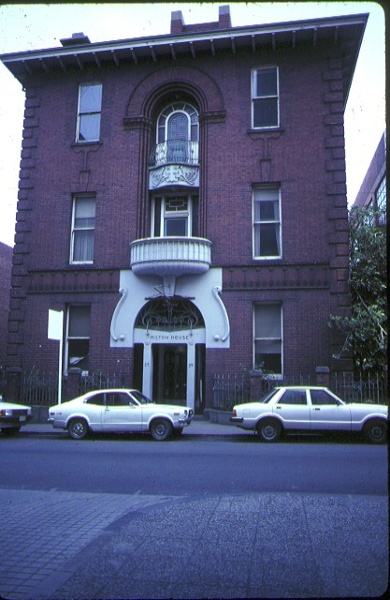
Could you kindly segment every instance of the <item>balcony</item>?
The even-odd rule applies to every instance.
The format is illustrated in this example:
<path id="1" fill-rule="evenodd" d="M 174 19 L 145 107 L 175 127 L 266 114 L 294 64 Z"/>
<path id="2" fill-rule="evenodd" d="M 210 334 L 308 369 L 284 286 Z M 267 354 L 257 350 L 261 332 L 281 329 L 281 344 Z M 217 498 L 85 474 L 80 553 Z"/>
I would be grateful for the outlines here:
<path id="1" fill-rule="evenodd" d="M 177 140 L 170 140 L 166 142 L 157 144 L 153 150 L 150 158 L 149 181 L 149 189 L 155 189 L 169 185 L 184 186 L 194 188 L 199 186 L 199 171 L 198 142 Z"/>
<path id="2" fill-rule="evenodd" d="M 130 256 L 131 267 L 135 275 L 143 276 L 150 275 L 161 276 L 164 282 L 165 295 L 170 296 L 174 294 L 175 281 L 177 277 L 185 275 L 198 275 L 207 271 L 211 264 L 211 243 L 208 239 L 188 237 L 166 237 L 164 238 L 147 238 L 134 241 L 130 246 L 131 258 Z"/>
<path id="3" fill-rule="evenodd" d="M 159 166 L 169 164 L 183 164 L 198 165 L 198 142 L 183 140 L 170 140 L 165 142 L 157 144 L 153 150 L 150 159 L 151 166 Z"/>

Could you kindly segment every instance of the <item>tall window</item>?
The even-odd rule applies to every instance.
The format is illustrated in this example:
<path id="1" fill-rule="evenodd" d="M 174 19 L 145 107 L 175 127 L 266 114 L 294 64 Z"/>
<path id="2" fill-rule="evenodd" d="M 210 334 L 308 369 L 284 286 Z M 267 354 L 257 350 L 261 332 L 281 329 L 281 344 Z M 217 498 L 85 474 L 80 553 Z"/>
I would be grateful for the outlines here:
<path id="1" fill-rule="evenodd" d="M 152 237 L 178 236 L 183 237 L 198 235 L 198 195 L 187 194 L 185 195 L 169 195 L 157 196 L 153 198 L 152 207 Z"/>
<path id="2" fill-rule="evenodd" d="M 278 71 L 278 67 L 265 67 L 252 70 L 252 128 L 270 128 L 279 126 L 279 92 Z"/>
<path id="3" fill-rule="evenodd" d="M 185 102 L 175 102 L 167 106 L 160 114 L 157 121 L 155 163 L 160 164 L 166 162 L 173 162 L 196 163 L 198 160 L 198 146 L 199 128 L 198 113 L 194 107 Z"/>
<path id="4" fill-rule="evenodd" d="M 80 85 L 79 90 L 78 115 L 76 142 L 92 142 L 99 141 L 100 137 L 100 126 L 102 99 L 102 84 L 98 83 L 90 83 Z"/>
<path id="5" fill-rule="evenodd" d="M 281 257 L 281 228 L 280 191 L 279 187 L 270 187 L 267 186 L 255 188 L 253 192 L 253 238 L 254 258 L 277 258 Z"/>
<path id="6" fill-rule="evenodd" d="M 71 250 L 70 263 L 93 263 L 95 228 L 95 219 L 96 201 L 94 196 L 75 196 L 73 202 L 72 230 L 71 243 Z"/>
<path id="7" fill-rule="evenodd" d="M 254 308 L 254 367 L 279 375 L 283 373 L 282 366 L 282 307 L 280 303 L 264 303 L 256 304 Z"/>
<path id="8" fill-rule="evenodd" d="M 81 306 L 75 305 L 68 307 L 67 314 L 66 358 L 67 371 L 70 368 L 79 368 L 84 371 L 89 369 L 90 330 L 91 312 L 90 306 Z"/>

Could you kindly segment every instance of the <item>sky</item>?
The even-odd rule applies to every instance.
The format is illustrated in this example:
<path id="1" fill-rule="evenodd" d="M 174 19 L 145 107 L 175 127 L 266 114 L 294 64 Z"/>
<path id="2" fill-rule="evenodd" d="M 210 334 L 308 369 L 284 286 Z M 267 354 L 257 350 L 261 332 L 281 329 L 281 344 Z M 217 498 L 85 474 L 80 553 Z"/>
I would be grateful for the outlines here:
<path id="1" fill-rule="evenodd" d="M 5 53 L 61 47 L 60 39 L 71 37 L 72 33 L 83 32 L 94 42 L 169 34 L 171 11 L 181 10 L 185 24 L 218 21 L 218 6 L 229 3 L 232 26 L 238 26 L 284 22 L 322 17 L 364 13 L 370 14 L 345 112 L 345 125 L 348 204 L 353 203 L 376 148 L 385 129 L 385 17 L 381 5 L 374 2 L 232 2 L 223 1 L 210 3 L 124 3 L 106 4 L 102 3 L 50 4 L 4 4 L 0 6 L 0 54 Z M 24 93 L 20 84 L 0 61 L 0 241 L 13 247 L 15 226 L 24 103 Z"/>

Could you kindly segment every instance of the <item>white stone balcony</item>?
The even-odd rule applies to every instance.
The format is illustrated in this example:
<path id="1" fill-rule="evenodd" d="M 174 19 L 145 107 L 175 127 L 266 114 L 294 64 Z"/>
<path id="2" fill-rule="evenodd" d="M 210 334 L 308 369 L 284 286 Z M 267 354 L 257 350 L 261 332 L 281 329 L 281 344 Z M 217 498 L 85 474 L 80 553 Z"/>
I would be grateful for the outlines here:
<path id="1" fill-rule="evenodd" d="M 150 275 L 156 275 L 162 277 L 166 295 L 173 295 L 176 278 L 185 275 L 198 275 L 207 271 L 211 264 L 211 243 L 208 239 L 189 237 L 142 238 L 131 243 L 130 248 L 131 255 L 130 259 L 131 267 L 135 275 L 141 276 Z"/>

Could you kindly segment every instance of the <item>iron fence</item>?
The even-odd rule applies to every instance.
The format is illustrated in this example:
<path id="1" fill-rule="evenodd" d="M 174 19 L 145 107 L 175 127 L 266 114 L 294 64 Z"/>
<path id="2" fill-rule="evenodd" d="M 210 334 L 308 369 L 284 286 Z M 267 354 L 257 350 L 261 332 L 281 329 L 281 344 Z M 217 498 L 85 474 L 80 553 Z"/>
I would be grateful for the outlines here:
<path id="1" fill-rule="evenodd" d="M 386 376 L 369 376 L 363 377 L 362 374 L 356 375 L 352 373 L 336 373 L 330 376 L 329 388 L 341 398 L 347 402 L 368 402 L 387 405 L 389 401 L 388 389 Z M 213 378 L 213 388 L 212 407 L 219 410 L 231 411 L 234 405 L 250 401 L 250 388 L 249 371 L 239 375 L 231 374 L 215 374 Z M 315 378 L 308 375 L 302 375 L 287 377 L 280 377 L 269 375 L 262 377 L 261 384 L 262 395 L 266 394 L 274 388 L 278 386 L 305 385 L 316 385 Z"/>

